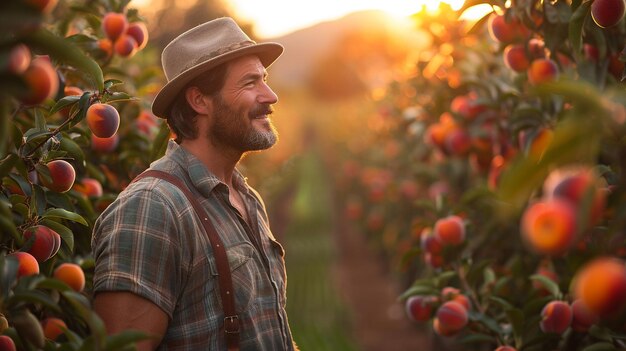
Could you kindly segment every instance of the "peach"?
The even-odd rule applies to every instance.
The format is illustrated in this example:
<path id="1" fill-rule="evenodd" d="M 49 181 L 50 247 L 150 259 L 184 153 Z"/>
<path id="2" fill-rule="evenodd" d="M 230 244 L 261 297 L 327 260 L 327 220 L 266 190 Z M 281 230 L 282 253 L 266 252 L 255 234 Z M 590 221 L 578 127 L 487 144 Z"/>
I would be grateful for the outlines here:
<path id="1" fill-rule="evenodd" d="M 36 225 L 25 230 L 23 235 L 26 243 L 26 245 L 22 250 L 29 253 L 35 257 L 38 262 L 44 262 L 55 255 L 59 250 L 61 242 L 61 238 L 59 234 L 53 230 L 47 227 L 40 225 Z"/>
<path id="2" fill-rule="evenodd" d="M 562 334 L 570 327 L 572 320 L 572 309 L 566 302 L 560 301 L 550 301 L 543 309 L 541 313 L 540 329 L 545 333 L 553 333 Z"/>
<path id="3" fill-rule="evenodd" d="M 460 217 L 455 215 L 452 215 L 447 217 L 439 219 L 434 226 L 434 234 L 440 242 L 446 245 L 459 245 L 464 241 L 465 237 L 465 225 Z"/>
<path id="4" fill-rule="evenodd" d="M 437 325 L 435 329 L 440 335 L 449 336 L 457 333 L 467 325 L 468 321 L 468 313 L 465 307 L 456 301 L 448 301 L 441 305 L 437 311 L 435 321 Z"/>
<path id="5" fill-rule="evenodd" d="M 488 30 L 490 35 L 493 39 L 503 43 L 508 43 L 527 38 L 530 34 L 529 30 L 517 19 L 515 18 L 507 20 L 504 15 L 499 15 L 493 14 L 488 20 Z"/>
<path id="6" fill-rule="evenodd" d="M 106 57 L 109 57 L 113 55 L 113 43 L 110 39 L 106 38 L 105 38 L 98 40 L 98 47 L 105 53 Z"/>
<path id="7" fill-rule="evenodd" d="M 443 244 L 439 240 L 432 232 L 429 228 L 425 229 L 421 236 L 420 241 L 421 249 L 425 252 L 431 253 L 433 254 L 437 254 L 441 253 L 443 248 Z"/>
<path id="8" fill-rule="evenodd" d="M 522 72 L 528 69 L 530 65 L 530 62 L 527 56 L 526 49 L 523 45 L 517 44 L 512 44 L 507 46 L 504 50 L 503 56 L 505 65 L 510 69 L 516 72 Z"/>
<path id="9" fill-rule="evenodd" d="M 18 265 L 17 278 L 25 276 L 35 275 L 39 274 L 39 264 L 36 258 L 30 254 L 26 252 L 15 252 L 8 255 L 17 259 L 18 261 Z"/>
<path id="10" fill-rule="evenodd" d="M 104 153 L 108 153 L 113 151 L 116 149 L 119 142 L 119 135 L 116 134 L 109 138 L 100 138 L 92 134 L 91 139 L 91 148 L 95 151 Z"/>
<path id="11" fill-rule="evenodd" d="M 137 50 L 141 50 L 147 45 L 148 39 L 148 31 L 145 24 L 142 22 L 134 22 L 129 24 L 127 31 L 126 29 L 126 34 L 133 38 L 137 44 Z"/>
<path id="12" fill-rule="evenodd" d="M 439 268 L 443 266 L 445 262 L 443 257 L 441 254 L 426 252 L 423 257 L 425 263 L 429 265 L 433 268 Z"/>
<path id="13" fill-rule="evenodd" d="M 64 160 L 53 160 L 46 165 L 50 173 L 50 181 L 44 177 L 42 177 L 42 184 L 52 191 L 62 193 L 69 191 L 73 185 L 76 177 L 75 171 L 72 165 L 68 162 Z"/>
<path id="14" fill-rule="evenodd" d="M 48 57 L 46 56 L 38 56 L 31 61 L 29 66 L 21 76 L 28 88 L 26 93 L 21 94 L 19 98 L 22 103 L 26 105 L 36 105 L 42 103 L 46 100 L 56 95 L 59 88 L 59 79 L 57 74 Z"/>
<path id="15" fill-rule="evenodd" d="M 584 303 L 582 300 L 578 299 L 571 304 L 573 314 L 572 327 L 573 330 L 579 332 L 587 332 L 592 325 L 597 324 L 600 320 L 598 315 L 590 310 Z"/>
<path id="16" fill-rule="evenodd" d="M 488 187 L 493 190 L 497 189 L 499 182 L 500 177 L 505 167 L 505 158 L 501 155 L 497 155 L 492 158 L 489 169 L 487 180 Z"/>
<path id="17" fill-rule="evenodd" d="M 29 48 L 24 44 L 18 44 L 11 48 L 6 58 L 3 57 L 2 63 L 0 67 L 1 70 L 17 75 L 23 74 L 27 70 L 30 65 L 31 59 L 31 53 Z"/>
<path id="18" fill-rule="evenodd" d="M 538 85 L 546 82 L 550 82 L 555 80 L 558 78 L 559 72 L 557 64 L 553 61 L 549 59 L 541 58 L 533 61 L 528 69 L 528 78 L 529 82 L 533 85 Z"/>
<path id="19" fill-rule="evenodd" d="M 0 350 L 7 351 L 16 351 L 16 346 L 13 340 L 9 336 L 5 335 L 0 335 Z"/>
<path id="20" fill-rule="evenodd" d="M 111 105 L 99 103 L 94 103 L 88 108 L 86 117 L 88 125 L 93 134 L 100 138 L 111 138 L 117 131 L 120 124 L 120 117 L 118 111 Z"/>
<path id="21" fill-rule="evenodd" d="M 457 114 L 468 120 L 473 120 L 480 114 L 487 110 L 487 106 L 477 101 L 478 97 L 476 93 L 471 92 L 466 95 L 457 96 L 452 100 L 450 108 L 452 112 Z"/>
<path id="22" fill-rule="evenodd" d="M 419 322 L 423 322 L 427 321 L 432 317 L 434 306 L 438 303 L 438 299 L 434 296 L 424 296 L 418 295 L 409 297 L 406 301 L 405 307 L 408 317 L 413 321 Z"/>
<path id="23" fill-rule="evenodd" d="M 113 42 L 126 32 L 128 26 L 128 22 L 125 14 L 121 13 L 109 12 L 104 17 L 102 23 L 102 28 L 107 38 Z"/>
<path id="24" fill-rule="evenodd" d="M 533 59 L 544 58 L 546 57 L 546 53 L 545 42 L 541 39 L 535 38 L 533 38 L 528 41 L 528 52 L 531 58 Z"/>
<path id="25" fill-rule="evenodd" d="M 588 43 L 584 43 L 586 44 L 583 44 L 583 51 L 585 59 L 596 62 L 599 60 L 600 54 L 598 48 L 594 45 Z"/>
<path id="26" fill-rule="evenodd" d="M 91 178 L 83 178 L 81 181 L 74 184 L 73 189 L 74 190 L 83 194 L 89 197 L 99 197 L 103 195 L 103 190 L 102 186 L 98 180 Z"/>
<path id="27" fill-rule="evenodd" d="M 535 273 L 549 279 L 555 283 L 558 283 L 558 276 L 554 270 L 551 263 L 547 262 L 541 264 L 537 269 Z M 542 283 L 534 279 L 532 283 L 533 288 L 539 291 L 541 295 L 547 296 L 549 292 Z"/>
<path id="28" fill-rule="evenodd" d="M 537 253 L 551 255 L 558 255 L 563 253 L 571 247 L 576 237 L 576 213 L 571 204 L 565 201 L 557 199 L 550 199 L 532 203 L 525 211 L 521 220 L 521 229 L 522 235 L 528 245 Z"/>
<path id="29" fill-rule="evenodd" d="M 54 317 L 48 317 L 41 321 L 42 326 L 44 335 L 45 338 L 51 340 L 55 340 L 64 333 L 64 329 L 67 329 L 67 325 L 62 319 Z"/>
<path id="30" fill-rule="evenodd" d="M 588 224 L 592 225 L 596 224 L 601 220 L 606 204 L 607 191 L 603 179 L 597 176 L 593 169 L 589 168 L 573 168 L 571 169 L 563 169 L 552 171 L 544 183 L 544 192 L 549 196 L 563 199 L 568 201 L 580 211 L 581 207 L 588 208 L 589 212 L 586 219 Z"/>
<path id="31" fill-rule="evenodd" d="M 137 43 L 134 38 L 129 35 L 123 34 L 114 42 L 114 49 L 116 53 L 120 56 L 129 58 L 133 56 L 137 51 L 138 47 Z"/>
<path id="32" fill-rule="evenodd" d="M 591 5 L 591 14 L 594 21 L 599 27 L 604 28 L 611 27 L 617 24 L 624 16 L 626 9 L 624 0 L 594 0 Z"/>
<path id="33" fill-rule="evenodd" d="M 451 131 L 446 135 L 445 140 L 445 148 L 450 154 L 460 156 L 467 156 L 472 146 L 472 141 L 470 137 L 466 131 L 460 128 Z"/>
<path id="34" fill-rule="evenodd" d="M 61 280 L 69 286 L 75 291 L 80 292 L 84 289 L 85 285 L 85 275 L 82 269 L 79 265 L 72 263 L 63 263 L 54 270 L 53 274 L 54 278 Z"/>
<path id="35" fill-rule="evenodd" d="M 581 268 L 576 274 L 573 281 L 575 298 L 580 300 L 593 312 L 597 314 L 601 317 L 618 313 L 624 308 L 626 301 L 626 268 L 623 261 L 614 258 L 604 257 L 600 257 L 591 261 Z"/>
<path id="36" fill-rule="evenodd" d="M 453 301 L 457 302 L 465 307 L 468 312 L 471 308 L 471 304 L 469 298 L 461 293 L 458 288 L 450 287 L 444 287 L 441 292 L 442 301 Z"/>
<path id="37" fill-rule="evenodd" d="M 503 345 L 494 350 L 496 351 L 518 351 L 514 347 L 508 346 Z"/>
<path id="38" fill-rule="evenodd" d="M 0 334 L 4 333 L 5 330 L 9 328 L 8 320 L 7 319 L 4 315 L 0 313 Z"/>

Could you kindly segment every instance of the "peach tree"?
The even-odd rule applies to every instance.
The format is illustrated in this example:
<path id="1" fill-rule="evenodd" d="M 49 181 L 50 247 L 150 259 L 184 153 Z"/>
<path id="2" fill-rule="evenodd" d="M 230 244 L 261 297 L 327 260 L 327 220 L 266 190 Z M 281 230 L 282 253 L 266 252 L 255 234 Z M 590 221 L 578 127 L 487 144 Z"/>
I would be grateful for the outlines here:
<path id="1" fill-rule="evenodd" d="M 623 84 L 626 34 L 623 1 L 521 1 L 467 1 L 459 13 L 442 6 L 438 15 L 416 14 L 416 26 L 430 34 L 432 45 L 415 63 L 415 74 L 390 85 L 376 115 L 368 116 L 374 131 L 347 143 L 338 188 L 343 192 L 345 215 L 364 230 L 393 265 L 403 267 L 401 277 L 407 288 L 401 297 L 410 319 L 433 328 L 443 348 L 482 350 L 615 350 L 624 348 L 626 319 L 625 212 L 625 93 Z M 472 25 L 457 19 L 462 11 L 480 4 L 490 4 L 493 11 Z"/>
<path id="2" fill-rule="evenodd" d="M 148 41 L 147 27 L 136 10 L 128 7 L 128 0 L 70 1 L 15 0 L 0 4 L 2 35 L 0 46 L 0 177 L 0 335 L 0 345 L 3 350 L 61 349 L 66 350 L 115 350 L 127 348 L 145 336 L 131 331 L 108 337 L 102 322 L 89 306 L 93 261 L 90 254 L 91 228 L 96 217 L 131 179 L 162 153 L 170 133 L 166 126 L 157 122 L 142 98 L 153 94 L 160 81 L 155 55 L 145 48 Z"/>

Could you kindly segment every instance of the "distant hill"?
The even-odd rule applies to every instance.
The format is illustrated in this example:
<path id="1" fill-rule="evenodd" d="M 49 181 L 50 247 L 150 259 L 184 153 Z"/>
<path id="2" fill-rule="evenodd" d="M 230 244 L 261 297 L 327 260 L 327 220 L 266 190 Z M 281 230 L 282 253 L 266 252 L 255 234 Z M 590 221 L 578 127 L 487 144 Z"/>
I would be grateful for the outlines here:
<path id="1" fill-rule="evenodd" d="M 421 48 L 429 44 L 429 38 L 424 34 L 415 31 L 409 22 L 399 21 L 382 11 L 371 10 L 352 13 L 336 20 L 321 23 L 279 37 L 267 39 L 280 43 L 285 46 L 285 51 L 282 57 L 271 67 L 270 74 L 271 83 L 276 87 L 291 88 L 309 84 L 311 79 L 310 75 L 316 71 L 316 65 L 325 60 L 332 60 L 357 61 L 361 58 L 369 57 L 369 61 L 382 61 L 372 59 L 372 53 L 381 56 L 390 56 L 388 48 L 378 48 L 368 47 L 367 38 L 374 35 L 381 41 L 399 43 L 396 47 L 407 52 Z M 349 47 L 352 52 L 348 54 L 339 52 Z M 360 62 L 361 67 L 354 66 L 353 69 L 360 70 L 365 63 Z M 353 59 L 347 59 L 347 55 L 352 55 Z M 361 41 L 362 45 L 352 41 Z M 351 63 L 342 62 L 351 66 Z M 389 58 L 383 57 L 383 61 Z"/>

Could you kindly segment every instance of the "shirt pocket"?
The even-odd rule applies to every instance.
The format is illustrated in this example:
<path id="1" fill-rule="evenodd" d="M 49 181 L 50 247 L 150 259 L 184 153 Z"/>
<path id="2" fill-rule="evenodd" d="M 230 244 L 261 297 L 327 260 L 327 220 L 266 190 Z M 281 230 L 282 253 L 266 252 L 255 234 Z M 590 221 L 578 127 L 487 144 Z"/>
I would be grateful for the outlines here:
<path id="1" fill-rule="evenodd" d="M 252 302 L 257 290 L 256 284 L 256 279 L 258 279 L 258 275 L 255 271 L 255 267 L 253 257 L 256 249 L 249 243 L 244 242 L 236 244 L 227 248 L 227 255 L 232 278 L 233 288 L 235 291 L 235 304 L 237 312 L 245 311 Z M 211 269 L 216 285 L 219 285 L 217 268 L 214 257 L 211 260 Z"/>

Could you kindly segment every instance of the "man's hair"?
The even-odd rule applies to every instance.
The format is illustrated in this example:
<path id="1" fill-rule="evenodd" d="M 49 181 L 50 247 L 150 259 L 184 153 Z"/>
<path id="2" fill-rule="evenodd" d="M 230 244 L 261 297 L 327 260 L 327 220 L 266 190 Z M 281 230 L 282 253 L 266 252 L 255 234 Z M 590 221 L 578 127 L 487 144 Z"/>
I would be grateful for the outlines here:
<path id="1" fill-rule="evenodd" d="M 198 137 L 198 133 L 196 126 L 197 114 L 195 110 L 191 107 L 186 98 L 186 90 L 191 87 L 196 87 L 204 94 L 213 97 L 220 93 L 224 85 L 228 66 L 226 62 L 217 66 L 197 77 L 190 82 L 179 92 L 172 105 L 167 116 L 167 122 L 170 128 L 176 134 L 176 142 L 179 143 L 185 140 L 192 140 Z"/>

